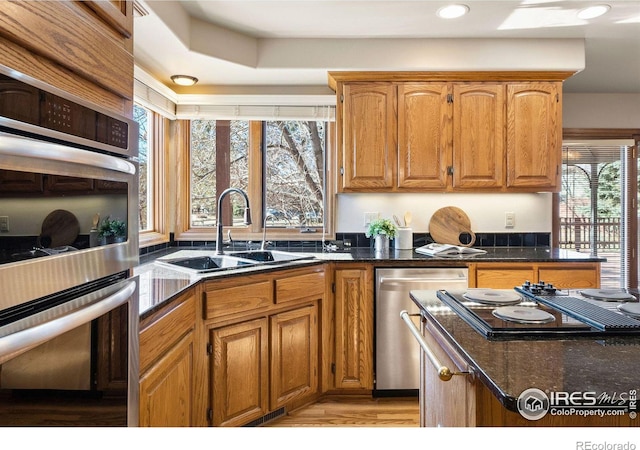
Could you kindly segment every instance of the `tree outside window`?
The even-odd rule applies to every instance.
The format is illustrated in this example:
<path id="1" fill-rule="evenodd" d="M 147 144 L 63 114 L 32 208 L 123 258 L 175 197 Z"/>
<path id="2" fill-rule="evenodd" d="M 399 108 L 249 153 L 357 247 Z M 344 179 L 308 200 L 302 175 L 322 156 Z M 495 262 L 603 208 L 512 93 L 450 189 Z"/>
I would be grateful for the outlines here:
<path id="1" fill-rule="evenodd" d="M 321 227 L 323 223 L 324 199 L 324 169 L 325 123 L 312 121 L 270 121 L 265 124 L 266 133 L 265 178 L 265 223 L 267 227 Z"/>
<path id="2" fill-rule="evenodd" d="M 254 199 L 252 204 L 263 204 L 262 218 L 267 227 L 294 228 L 321 227 L 324 219 L 325 153 L 325 123 L 312 121 L 274 121 L 262 122 L 262 135 L 251 136 L 250 121 L 193 120 L 191 124 L 191 144 L 190 153 L 191 175 L 190 207 L 192 228 L 216 226 L 217 194 L 229 187 L 236 187 L 249 192 L 262 192 L 263 198 L 259 203 Z M 235 195 L 230 197 L 233 218 L 222 218 L 224 224 L 240 224 L 243 219 L 243 200 Z M 263 163 L 255 165 L 263 168 L 263 173 L 250 173 L 250 158 L 262 158 Z M 263 151 L 258 155 L 250 151 L 251 139 L 261 139 Z M 254 209 L 253 220 L 261 220 Z"/>
<path id="3" fill-rule="evenodd" d="M 152 184 L 153 178 L 151 157 L 152 153 L 150 150 L 151 146 L 150 121 L 150 112 L 146 109 L 138 105 L 134 105 L 134 120 L 139 124 L 139 137 L 138 141 L 139 159 L 139 227 L 140 231 L 148 231 L 153 224 L 150 218 L 152 213 Z"/>

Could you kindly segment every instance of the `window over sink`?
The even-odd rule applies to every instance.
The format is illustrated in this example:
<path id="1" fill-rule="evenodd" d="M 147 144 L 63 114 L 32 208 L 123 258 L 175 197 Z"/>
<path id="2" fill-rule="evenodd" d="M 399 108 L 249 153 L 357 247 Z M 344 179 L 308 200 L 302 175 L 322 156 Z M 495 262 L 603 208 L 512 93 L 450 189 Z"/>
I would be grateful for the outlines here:
<path id="1" fill-rule="evenodd" d="M 301 231 L 316 232 L 318 239 L 331 225 L 325 222 L 327 190 L 326 161 L 329 122 L 320 121 L 298 120 L 274 120 L 264 121 L 199 119 L 188 121 L 189 147 L 187 152 L 189 164 L 187 182 L 180 186 L 189 202 L 189 217 L 182 220 L 188 224 L 183 234 L 197 234 L 199 239 L 214 238 L 218 193 L 229 187 L 237 187 L 248 193 L 252 211 L 253 225 L 242 229 L 244 200 L 239 196 L 230 195 L 231 207 L 223 209 L 230 212 L 230 217 L 222 217 L 224 225 L 235 225 L 240 228 L 233 234 L 248 239 L 263 232 L 263 226 L 268 227 L 270 237 L 288 238 L 301 236 Z"/>

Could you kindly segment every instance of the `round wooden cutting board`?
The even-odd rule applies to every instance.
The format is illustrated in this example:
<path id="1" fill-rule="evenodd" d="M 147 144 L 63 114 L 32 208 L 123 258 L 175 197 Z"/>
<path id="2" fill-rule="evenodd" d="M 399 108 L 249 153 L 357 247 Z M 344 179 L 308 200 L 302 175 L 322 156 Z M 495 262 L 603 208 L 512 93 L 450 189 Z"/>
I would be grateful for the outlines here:
<path id="1" fill-rule="evenodd" d="M 430 220 L 429 227 L 429 232 L 432 238 L 436 243 L 445 244 L 451 244 L 461 246 L 469 247 L 473 245 L 475 241 L 475 235 L 471 229 L 471 225 L 470 220 L 464 211 L 457 207 L 449 206 L 441 208 L 434 213 Z M 465 234 L 470 236 L 470 242 L 466 243 L 462 243 L 460 239 L 461 234 Z"/>
<path id="2" fill-rule="evenodd" d="M 74 214 L 65 210 L 55 210 L 46 216 L 42 224 L 39 241 L 41 246 L 47 248 L 53 248 L 73 244 L 78 236 L 80 228 L 78 220 Z"/>

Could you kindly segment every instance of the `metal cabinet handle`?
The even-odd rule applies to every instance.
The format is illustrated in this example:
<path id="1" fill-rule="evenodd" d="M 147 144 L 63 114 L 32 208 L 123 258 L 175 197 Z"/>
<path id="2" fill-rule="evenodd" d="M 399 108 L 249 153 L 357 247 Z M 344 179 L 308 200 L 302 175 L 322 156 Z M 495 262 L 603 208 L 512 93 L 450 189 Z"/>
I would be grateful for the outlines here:
<path id="1" fill-rule="evenodd" d="M 466 375 L 468 372 L 453 372 L 447 367 L 441 364 L 431 350 L 418 329 L 411 320 L 410 315 L 406 310 L 401 310 L 400 315 L 401 319 L 405 322 L 410 331 L 416 339 L 429 360 L 438 372 L 438 377 L 443 381 L 449 381 L 453 375 Z M 419 316 L 419 314 L 413 314 L 413 316 Z"/>

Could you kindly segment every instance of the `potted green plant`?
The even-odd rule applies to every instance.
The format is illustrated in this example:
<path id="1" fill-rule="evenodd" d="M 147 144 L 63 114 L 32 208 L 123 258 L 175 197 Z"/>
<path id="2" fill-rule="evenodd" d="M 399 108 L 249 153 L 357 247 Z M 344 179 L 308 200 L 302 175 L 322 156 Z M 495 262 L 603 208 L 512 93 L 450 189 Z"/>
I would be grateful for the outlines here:
<path id="1" fill-rule="evenodd" d="M 101 239 L 105 244 L 117 242 L 123 242 L 126 236 L 126 224 L 124 221 L 117 219 L 110 219 L 108 215 L 100 224 L 98 229 L 99 235 Z"/>
<path id="2" fill-rule="evenodd" d="M 395 238 L 397 231 L 396 226 L 388 219 L 377 219 L 369 223 L 365 236 L 369 238 L 374 237 L 374 248 L 376 252 L 383 252 L 389 250 L 389 241 Z"/>

